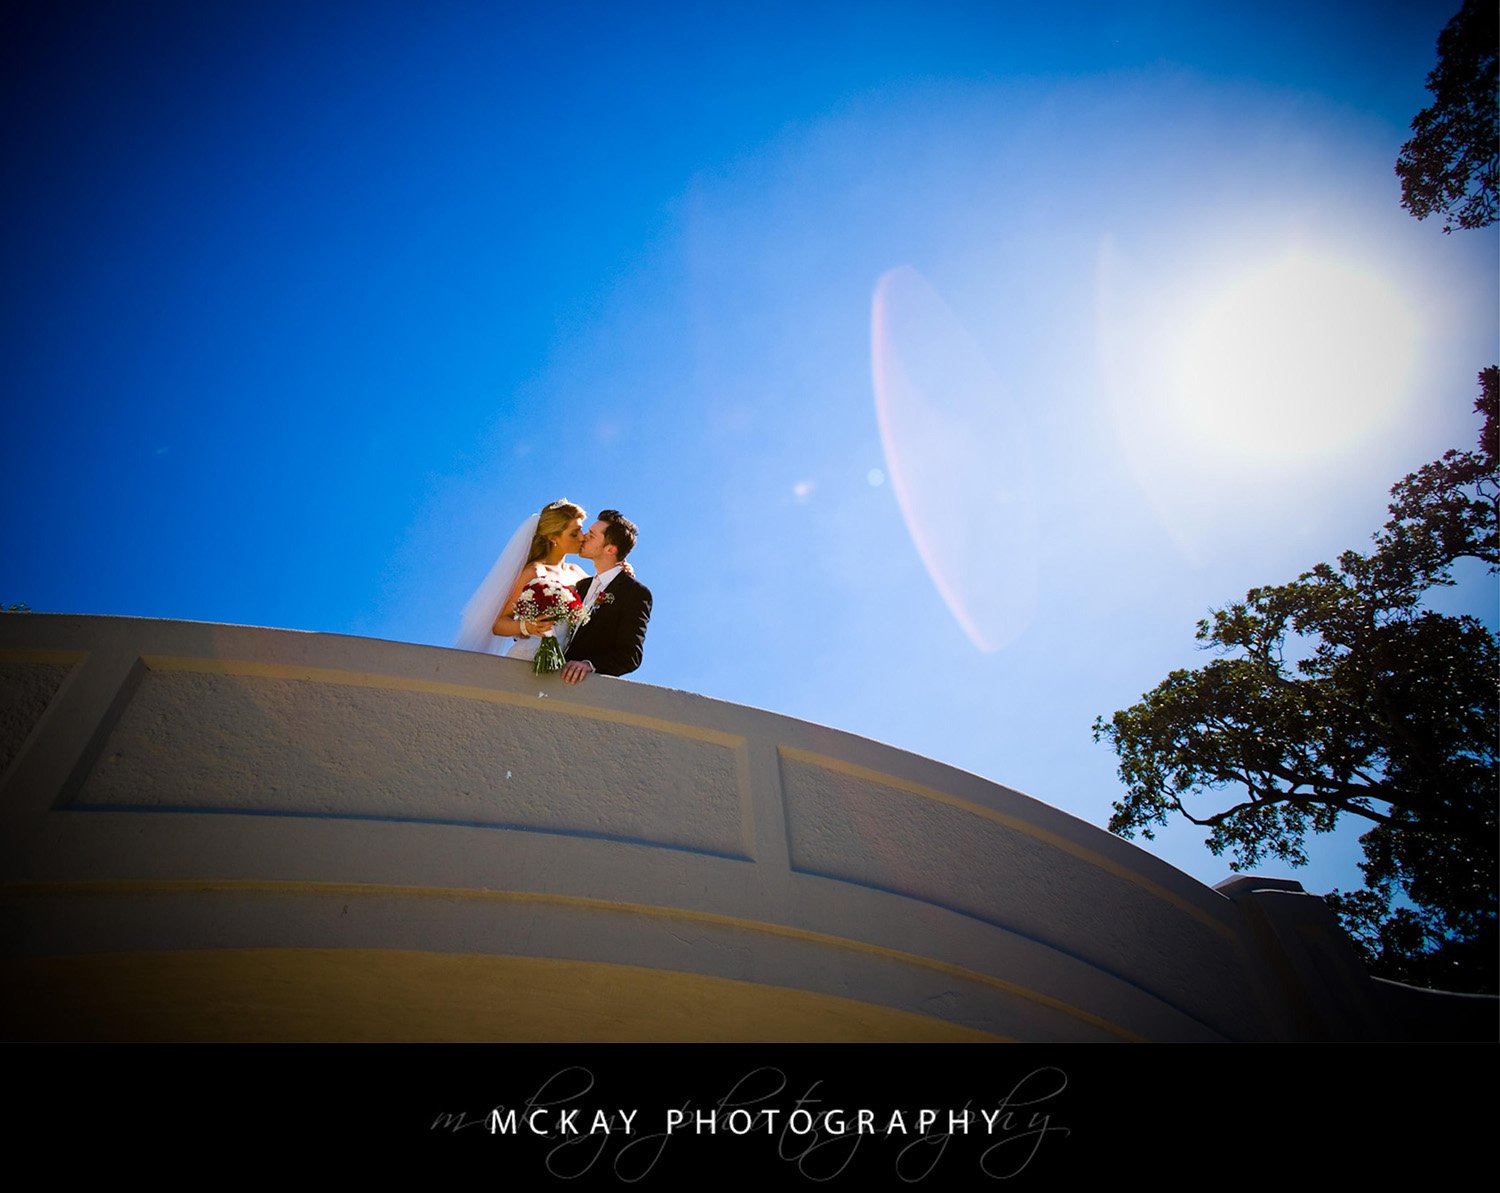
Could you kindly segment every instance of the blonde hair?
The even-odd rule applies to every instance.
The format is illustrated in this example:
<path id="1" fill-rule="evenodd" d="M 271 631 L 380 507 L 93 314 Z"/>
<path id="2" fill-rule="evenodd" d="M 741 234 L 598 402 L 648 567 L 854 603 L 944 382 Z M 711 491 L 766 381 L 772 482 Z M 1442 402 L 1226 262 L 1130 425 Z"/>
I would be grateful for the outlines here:
<path id="1" fill-rule="evenodd" d="M 549 504 L 541 510 L 538 525 L 534 535 L 526 563 L 531 564 L 545 559 L 552 547 L 551 539 L 559 535 L 576 521 L 586 517 L 586 510 L 562 498 Z"/>

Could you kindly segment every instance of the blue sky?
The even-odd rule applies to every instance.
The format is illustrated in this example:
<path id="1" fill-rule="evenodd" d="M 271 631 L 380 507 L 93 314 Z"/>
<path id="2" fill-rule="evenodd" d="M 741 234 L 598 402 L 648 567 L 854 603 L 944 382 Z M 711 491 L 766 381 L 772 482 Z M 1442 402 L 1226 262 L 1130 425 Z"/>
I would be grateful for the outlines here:
<path id="1" fill-rule="evenodd" d="M 1112 752 L 1090 740 L 1092 719 L 1134 701 L 1174 667 L 1201 664 L 1191 630 L 1206 611 L 1369 540 L 1396 478 L 1475 436 L 1474 374 L 1497 357 L 1496 237 L 1414 222 L 1399 206 L 1393 166 L 1454 3 L 1084 3 L 1056 16 L 1013 4 L 149 3 L 10 6 L 3 28 L 3 434 L 0 439 L 0 599 L 36 609 L 224 621 L 446 644 L 463 604 L 520 518 L 555 497 L 622 509 L 643 527 L 635 564 L 657 599 L 640 680 L 762 707 L 888 742 L 982 774 L 1102 825 L 1119 790 Z M 1152 849 L 1207 882 L 1229 873 L 1187 825 L 1162 833 Z M 1354 833 L 1340 834 L 1297 877 L 1313 890 L 1356 883 Z M 1494 581 L 1472 571 L 1443 605 L 1496 617 Z"/>

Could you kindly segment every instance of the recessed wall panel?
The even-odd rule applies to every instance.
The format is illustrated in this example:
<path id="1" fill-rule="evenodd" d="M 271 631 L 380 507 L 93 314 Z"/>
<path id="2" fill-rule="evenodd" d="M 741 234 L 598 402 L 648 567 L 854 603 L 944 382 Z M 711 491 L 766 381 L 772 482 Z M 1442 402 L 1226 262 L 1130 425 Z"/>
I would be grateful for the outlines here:
<path id="1" fill-rule="evenodd" d="M 21 747 L 70 671 L 71 666 L 28 662 L 0 661 L 0 773 L 4 772 L 19 752 Z"/>
<path id="2" fill-rule="evenodd" d="M 535 704 L 428 691 L 173 668 L 146 672 L 75 800 L 75 806 L 230 811 L 433 821 L 594 834 L 733 855 L 743 854 L 740 779 L 736 747 L 665 727 L 657 730 Z"/>
<path id="3" fill-rule="evenodd" d="M 913 789 L 914 785 L 782 753 L 790 861 L 793 870 L 885 890 L 982 920 L 1044 943 L 1168 997 L 1199 998 L 1206 981 L 1230 1015 L 1252 1012 L 1234 935 L 1217 927 L 1210 917 L 1173 901 L 1160 887 L 1058 837 L 1055 831 L 1031 827 L 1016 817 Z M 941 920 L 933 920 L 934 933 L 946 930 Z"/>

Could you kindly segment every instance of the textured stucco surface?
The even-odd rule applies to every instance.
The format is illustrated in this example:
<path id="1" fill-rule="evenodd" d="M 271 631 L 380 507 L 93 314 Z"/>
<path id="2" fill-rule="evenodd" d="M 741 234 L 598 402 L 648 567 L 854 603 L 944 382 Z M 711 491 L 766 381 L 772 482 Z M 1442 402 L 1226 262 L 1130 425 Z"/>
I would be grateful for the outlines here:
<path id="1" fill-rule="evenodd" d="M 0 659 L 0 772 L 4 771 L 16 756 L 26 738 L 42 715 L 71 668 L 67 666 L 6 660 Z"/>
<path id="2" fill-rule="evenodd" d="M 576 715 L 552 715 L 541 699 L 531 708 L 438 694 L 234 674 L 202 674 L 177 670 L 146 673 L 76 800 L 83 804 L 192 808 L 437 821 L 595 833 L 723 853 L 741 853 L 741 812 L 734 751 L 727 746 Z"/>
<path id="3" fill-rule="evenodd" d="M 1380 1038 L 1391 999 L 1373 988 L 1321 902 L 1291 885 L 1244 878 L 1213 890 L 1099 828 L 989 780 L 832 729 L 688 694 L 597 675 L 576 688 L 533 676 L 524 662 L 433 647 L 238 626 L 30 614 L 0 621 L 0 745 L 13 754 L 0 776 L 0 953 L 7 1020 L 17 1038 L 196 1039 L 990 1039 L 1087 1041 Z M 523 1024 L 504 1025 L 503 1005 L 532 996 L 539 1009 Z M 345 1025 L 326 1009 L 340 990 L 360 1008 Z"/>
<path id="4" fill-rule="evenodd" d="M 893 785 L 796 758 L 782 759 L 791 863 L 796 870 L 877 887 L 962 913 L 1059 948 L 1086 947 L 1088 961 L 1183 1006 L 1206 994 L 1236 1017 L 1253 1013 L 1234 936 L 1214 917 L 1164 902 L 1161 893 L 1135 875 L 1103 866 L 1087 848 L 1066 850 L 1019 819 L 985 807 L 957 807 Z"/>

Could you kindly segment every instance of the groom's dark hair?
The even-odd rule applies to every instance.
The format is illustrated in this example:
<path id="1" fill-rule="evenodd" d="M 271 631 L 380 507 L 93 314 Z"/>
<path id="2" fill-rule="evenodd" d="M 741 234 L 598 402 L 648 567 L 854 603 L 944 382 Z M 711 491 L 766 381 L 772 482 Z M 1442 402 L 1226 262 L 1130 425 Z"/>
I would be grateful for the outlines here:
<path id="1" fill-rule="evenodd" d="M 613 545 L 617 550 L 617 561 L 624 562 L 636 543 L 638 532 L 636 525 L 616 510 L 602 510 L 597 517 L 605 524 L 604 536 L 606 544 Z"/>

